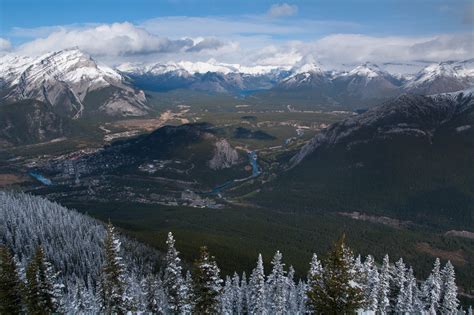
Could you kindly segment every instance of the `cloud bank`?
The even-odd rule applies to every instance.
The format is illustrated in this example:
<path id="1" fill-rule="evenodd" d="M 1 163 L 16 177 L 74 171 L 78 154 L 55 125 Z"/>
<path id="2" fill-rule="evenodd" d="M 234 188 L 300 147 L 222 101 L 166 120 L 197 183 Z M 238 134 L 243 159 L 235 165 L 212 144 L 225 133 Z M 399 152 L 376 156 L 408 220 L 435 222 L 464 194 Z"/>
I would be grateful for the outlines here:
<path id="1" fill-rule="evenodd" d="M 20 54 L 35 55 L 71 47 L 78 47 L 101 61 L 111 64 L 129 62 L 206 61 L 212 59 L 218 62 L 237 63 L 247 66 L 258 65 L 266 65 L 290 67 L 306 60 L 310 56 L 327 68 L 337 68 L 343 65 L 353 65 L 367 61 L 382 63 L 401 63 L 421 61 L 435 62 L 449 60 L 462 60 L 474 58 L 474 43 L 471 33 L 442 34 L 429 36 L 371 36 L 356 32 L 361 25 L 340 21 L 330 21 L 298 19 L 296 23 L 290 19 L 276 18 L 297 13 L 297 8 L 286 4 L 271 6 L 266 15 L 254 16 L 242 16 L 234 18 L 214 17 L 190 17 L 180 16 L 155 18 L 136 24 L 128 22 L 108 24 L 96 24 L 53 26 L 34 29 L 13 29 L 12 33 L 30 40 L 17 47 L 13 47 L 8 40 L 0 39 L 0 51 L 13 51 Z"/>
<path id="2" fill-rule="evenodd" d="M 70 29 L 63 29 L 54 31 L 44 38 L 35 39 L 20 46 L 17 51 L 24 54 L 34 55 L 76 46 L 89 53 L 96 56 L 125 56 L 142 55 L 162 53 L 175 53 L 183 51 L 191 51 L 196 52 L 217 49 L 225 45 L 219 39 L 211 38 L 206 38 L 198 40 L 194 40 L 190 38 L 172 39 L 165 37 L 161 37 L 151 34 L 144 29 L 127 22 L 121 23 L 105 24 L 88 28 Z"/>

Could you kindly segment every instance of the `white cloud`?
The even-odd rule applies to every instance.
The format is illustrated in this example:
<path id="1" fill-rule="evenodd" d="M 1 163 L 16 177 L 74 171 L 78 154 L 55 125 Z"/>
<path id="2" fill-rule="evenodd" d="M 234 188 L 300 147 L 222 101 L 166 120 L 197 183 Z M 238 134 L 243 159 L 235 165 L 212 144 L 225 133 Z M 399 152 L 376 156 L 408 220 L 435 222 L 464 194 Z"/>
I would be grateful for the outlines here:
<path id="1" fill-rule="evenodd" d="M 298 11 L 298 7 L 295 5 L 290 5 L 286 3 L 282 3 L 284 4 L 275 4 L 271 6 L 267 13 L 268 16 L 274 18 L 286 16 L 291 16 L 296 15 Z"/>
<path id="2" fill-rule="evenodd" d="M 346 63 L 358 63 L 369 61 L 381 63 L 386 62 L 432 61 L 459 60 L 474 58 L 474 52 L 471 34 L 459 34 L 441 35 L 429 37 L 402 37 L 396 36 L 378 37 L 356 34 L 337 34 L 324 37 L 312 43 L 299 45 L 298 50 L 303 54 L 312 53 L 316 58 L 324 64 L 335 65 Z"/>
<path id="3" fill-rule="evenodd" d="M 17 51 L 25 54 L 34 55 L 42 53 L 76 46 L 85 51 L 93 55 L 98 56 L 104 55 L 111 56 L 122 56 L 143 55 L 157 53 L 171 53 L 189 50 L 198 51 L 209 49 L 217 49 L 225 44 L 217 39 L 203 39 L 196 42 L 192 38 L 171 39 L 154 35 L 144 29 L 127 22 L 123 23 L 105 24 L 87 28 L 69 29 L 63 29 L 50 33 L 47 37 L 35 39 L 20 46 Z"/>
<path id="4" fill-rule="evenodd" d="M 11 49 L 12 47 L 12 46 L 9 40 L 5 39 L 0 37 L 0 51 L 7 51 Z"/>

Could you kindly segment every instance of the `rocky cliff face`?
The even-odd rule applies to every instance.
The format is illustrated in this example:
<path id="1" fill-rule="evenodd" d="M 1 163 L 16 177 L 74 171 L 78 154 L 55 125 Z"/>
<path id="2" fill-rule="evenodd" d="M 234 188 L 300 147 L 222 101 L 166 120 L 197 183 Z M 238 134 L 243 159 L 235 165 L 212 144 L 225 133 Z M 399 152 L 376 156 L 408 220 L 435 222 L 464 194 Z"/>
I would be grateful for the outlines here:
<path id="1" fill-rule="evenodd" d="M 215 148 L 214 155 L 209 162 L 209 167 L 214 170 L 218 170 L 222 169 L 229 168 L 238 163 L 239 156 L 236 150 L 230 145 L 226 139 L 221 139 L 215 143 Z"/>

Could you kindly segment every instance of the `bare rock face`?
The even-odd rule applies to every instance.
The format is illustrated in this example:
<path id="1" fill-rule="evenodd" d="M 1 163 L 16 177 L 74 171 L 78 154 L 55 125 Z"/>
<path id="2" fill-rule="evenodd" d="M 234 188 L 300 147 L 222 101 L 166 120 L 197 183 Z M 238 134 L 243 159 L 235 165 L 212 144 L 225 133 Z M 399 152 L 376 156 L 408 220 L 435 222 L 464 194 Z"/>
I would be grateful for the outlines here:
<path id="1" fill-rule="evenodd" d="M 218 170 L 232 167 L 233 165 L 237 164 L 239 157 L 237 151 L 230 145 L 226 139 L 222 139 L 215 143 L 215 149 L 213 158 L 209 162 L 209 167 L 214 170 Z"/>

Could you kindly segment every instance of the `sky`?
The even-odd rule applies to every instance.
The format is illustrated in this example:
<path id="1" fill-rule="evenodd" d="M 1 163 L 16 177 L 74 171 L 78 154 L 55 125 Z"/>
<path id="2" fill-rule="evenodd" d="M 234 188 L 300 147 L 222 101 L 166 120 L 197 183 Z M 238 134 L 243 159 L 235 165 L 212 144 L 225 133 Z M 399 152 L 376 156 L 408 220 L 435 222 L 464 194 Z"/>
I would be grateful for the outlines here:
<path id="1" fill-rule="evenodd" d="M 0 52 L 34 56 L 70 47 L 77 47 L 104 63 L 115 65 L 125 62 L 139 62 L 204 61 L 260 65 L 294 66 L 301 63 L 316 62 L 332 67 L 369 61 L 377 63 L 394 63 L 433 62 L 474 58 L 474 0 L 306 0 L 281 2 L 265 0 L 198 0 L 94 0 L 0 0 Z"/>

